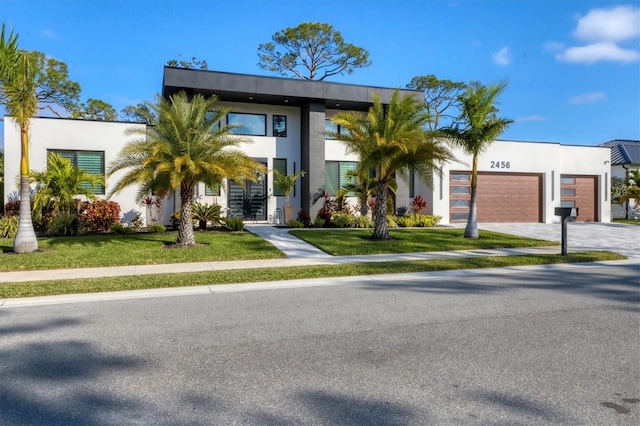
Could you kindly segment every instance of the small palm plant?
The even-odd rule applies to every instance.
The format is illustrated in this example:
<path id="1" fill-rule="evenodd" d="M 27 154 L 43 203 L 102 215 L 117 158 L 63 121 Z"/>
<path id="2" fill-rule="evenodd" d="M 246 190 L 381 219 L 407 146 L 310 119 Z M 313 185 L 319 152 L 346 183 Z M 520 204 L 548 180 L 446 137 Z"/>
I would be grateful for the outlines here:
<path id="1" fill-rule="evenodd" d="M 76 198 L 79 194 L 90 200 L 96 200 L 93 189 L 104 184 L 104 178 L 87 172 L 72 165 L 71 161 L 53 152 L 49 157 L 47 167 L 43 172 L 30 171 L 30 181 L 37 184 L 37 190 L 33 198 L 33 211 L 35 219 L 41 219 L 43 210 L 51 206 L 56 214 L 75 214 Z"/>
<path id="2" fill-rule="evenodd" d="M 207 223 L 210 222 L 215 225 L 220 224 L 222 219 L 221 210 L 221 206 L 215 203 L 211 205 L 207 204 L 203 204 L 198 202 L 192 204 L 191 209 L 193 219 L 198 221 L 199 229 L 206 229 Z"/>
<path id="3" fill-rule="evenodd" d="M 274 169 L 273 171 L 274 179 L 274 186 L 281 190 L 285 197 L 285 223 L 287 223 L 293 219 L 293 207 L 290 203 L 290 194 L 293 190 L 296 182 L 298 178 L 306 176 L 303 170 L 291 175 L 283 174 L 279 171 Z"/>

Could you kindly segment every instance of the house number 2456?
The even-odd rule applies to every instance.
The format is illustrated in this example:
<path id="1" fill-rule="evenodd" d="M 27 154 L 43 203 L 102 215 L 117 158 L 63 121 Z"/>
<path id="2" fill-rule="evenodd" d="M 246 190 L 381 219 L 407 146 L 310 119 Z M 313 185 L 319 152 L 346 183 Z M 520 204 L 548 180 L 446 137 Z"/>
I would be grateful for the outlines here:
<path id="1" fill-rule="evenodd" d="M 490 164 L 490 168 L 495 169 L 509 169 L 510 167 L 510 162 L 508 161 L 491 161 Z"/>

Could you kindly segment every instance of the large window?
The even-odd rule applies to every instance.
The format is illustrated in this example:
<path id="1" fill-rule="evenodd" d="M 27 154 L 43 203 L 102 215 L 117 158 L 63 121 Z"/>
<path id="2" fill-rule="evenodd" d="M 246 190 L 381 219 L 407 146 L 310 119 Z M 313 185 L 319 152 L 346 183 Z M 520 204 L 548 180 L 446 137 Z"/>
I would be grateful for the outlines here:
<path id="1" fill-rule="evenodd" d="M 354 178 L 346 176 L 349 170 L 354 170 L 358 167 L 356 162 L 343 162 L 327 161 L 325 164 L 325 191 L 331 196 L 335 196 L 340 188 L 349 183 L 354 183 Z M 354 193 L 348 193 L 347 196 L 354 196 Z"/>
<path id="2" fill-rule="evenodd" d="M 67 159 L 76 167 L 87 172 L 87 173 L 103 177 L 105 172 L 104 151 L 87 151 L 65 150 L 48 150 L 48 154 L 56 153 L 62 157 Z M 105 195 L 105 187 L 102 185 L 97 185 L 93 187 L 88 183 L 83 183 L 82 186 L 90 190 L 94 193 L 100 195 Z"/>
<path id="3" fill-rule="evenodd" d="M 273 115 L 273 137 L 287 137 L 287 123 L 286 116 L 282 115 Z"/>
<path id="4" fill-rule="evenodd" d="M 287 160 L 283 159 L 273 158 L 273 171 L 277 170 L 279 172 L 283 175 L 287 175 Z M 284 196 L 284 190 L 279 186 L 274 183 L 273 192 L 274 196 Z"/>
<path id="5" fill-rule="evenodd" d="M 239 113 L 235 112 L 227 114 L 227 125 L 235 125 L 238 127 L 231 129 L 231 133 L 241 135 L 266 136 L 266 114 L 261 114 Z"/>
<path id="6" fill-rule="evenodd" d="M 341 135 L 345 135 L 349 134 L 348 129 L 344 127 L 340 126 L 335 123 L 330 119 L 325 119 L 325 132 L 330 132 L 337 133 Z M 332 136 L 325 136 L 326 139 L 333 140 L 336 138 Z"/>

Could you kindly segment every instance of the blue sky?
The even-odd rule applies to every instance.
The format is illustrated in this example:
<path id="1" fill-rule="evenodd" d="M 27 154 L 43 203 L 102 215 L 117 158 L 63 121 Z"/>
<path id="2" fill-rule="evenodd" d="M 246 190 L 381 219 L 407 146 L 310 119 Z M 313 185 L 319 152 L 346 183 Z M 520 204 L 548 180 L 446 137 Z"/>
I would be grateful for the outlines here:
<path id="1" fill-rule="evenodd" d="M 640 10 L 635 1 L 573 0 L 316 0 L 120 1 L 80 1 L 0 0 L 0 20 L 19 34 L 19 44 L 22 49 L 37 50 L 68 64 L 71 78 L 81 84 L 83 100 L 96 97 L 110 103 L 117 109 L 153 98 L 161 89 L 163 63 L 176 57 L 206 59 L 210 70 L 253 74 L 270 75 L 258 67 L 257 46 L 268 41 L 276 31 L 310 21 L 328 23 L 341 32 L 345 40 L 369 50 L 372 65 L 345 76 L 334 76 L 330 81 L 389 87 L 404 87 L 414 76 L 430 74 L 455 81 L 493 83 L 506 78 L 510 83 L 500 100 L 500 116 L 516 120 L 500 139 L 552 142 L 579 145 L 595 145 L 614 139 L 640 139 Z"/>

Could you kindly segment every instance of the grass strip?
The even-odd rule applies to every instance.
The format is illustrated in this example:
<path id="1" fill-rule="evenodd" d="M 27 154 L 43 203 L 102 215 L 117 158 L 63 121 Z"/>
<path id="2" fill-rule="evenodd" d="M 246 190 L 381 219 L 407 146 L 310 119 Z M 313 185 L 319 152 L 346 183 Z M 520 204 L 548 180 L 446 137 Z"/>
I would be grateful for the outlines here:
<path id="1" fill-rule="evenodd" d="M 332 265 L 321 265 L 217 271 L 192 273 L 147 275 L 48 281 L 42 281 L 0 284 L 0 299 L 39 296 L 102 292 L 191 286 L 317 278 L 421 272 L 518 266 L 622 260 L 627 258 L 619 254 L 606 251 L 590 251 L 584 252 L 570 253 L 566 256 L 555 254 L 479 257 L 431 260 L 359 263 Z"/>
<path id="2" fill-rule="evenodd" d="M 147 265 L 211 261 L 272 259 L 282 258 L 286 256 L 264 239 L 248 232 L 228 232 L 207 231 L 195 233 L 197 246 L 182 248 L 171 248 L 176 239 L 176 232 L 170 232 L 158 234 L 140 233 L 125 235 L 106 234 L 71 237 L 39 238 L 38 242 L 40 250 L 32 253 L 16 254 L 12 252 L 13 239 L 0 238 L 0 271 L 20 271 L 137 265 Z"/>
<path id="3" fill-rule="evenodd" d="M 290 233 L 326 252 L 335 256 L 422 252 L 487 249 L 550 246 L 559 245 L 560 243 L 483 230 L 479 230 L 479 239 L 464 238 L 464 229 L 458 228 L 423 228 L 399 229 L 390 229 L 390 241 L 375 241 L 371 239 L 371 230 L 365 229 L 332 229 L 310 230 L 292 230 Z"/>

